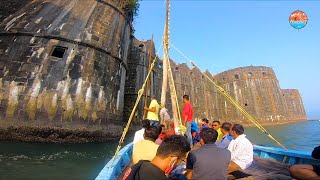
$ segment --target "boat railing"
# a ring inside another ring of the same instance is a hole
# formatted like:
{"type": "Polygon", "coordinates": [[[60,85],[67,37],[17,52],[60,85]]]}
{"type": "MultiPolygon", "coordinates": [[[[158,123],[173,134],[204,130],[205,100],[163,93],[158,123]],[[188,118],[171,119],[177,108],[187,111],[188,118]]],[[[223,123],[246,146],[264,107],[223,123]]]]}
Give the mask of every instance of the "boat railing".
{"type": "Polygon", "coordinates": [[[128,144],[120,150],[117,156],[114,160],[112,159],[107,163],[96,178],[96,180],[107,180],[116,179],[117,177],[117,175],[121,174],[122,170],[129,164],[131,160],[133,147],[133,143],[130,143],[128,144]],[[112,164],[113,161],[113,166],[112,164]]]}
{"type": "Polygon", "coordinates": [[[311,152],[306,151],[286,150],[280,148],[270,147],[261,146],[255,145],[254,148],[254,155],[258,156],[262,158],[269,158],[274,159],[281,162],[291,164],[316,164],[320,165],[320,161],[315,159],[311,157],[311,152]]]}

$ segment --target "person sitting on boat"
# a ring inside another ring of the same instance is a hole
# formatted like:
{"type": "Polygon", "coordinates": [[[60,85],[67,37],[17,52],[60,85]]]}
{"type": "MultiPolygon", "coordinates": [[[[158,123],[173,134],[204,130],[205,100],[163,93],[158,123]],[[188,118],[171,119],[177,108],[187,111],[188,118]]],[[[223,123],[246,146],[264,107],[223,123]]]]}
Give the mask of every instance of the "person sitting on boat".
{"type": "Polygon", "coordinates": [[[209,125],[209,120],[207,118],[203,118],[201,123],[201,127],[200,131],[202,131],[202,129],[206,128],[210,128],[209,127],[208,123],[209,125]]]}
{"type": "Polygon", "coordinates": [[[133,144],[134,144],[144,139],[144,134],[145,128],[149,127],[150,126],[150,122],[147,118],[146,120],[144,120],[140,123],[142,123],[142,129],[139,130],[135,132],[134,138],[133,140],[133,144]]]}
{"type": "Polygon", "coordinates": [[[160,127],[158,126],[150,126],[145,128],[144,136],[144,140],[142,140],[138,142],[133,145],[133,155],[132,153],[133,164],[135,164],[140,160],[151,160],[155,157],[157,149],[158,149],[159,145],[155,143],[155,142],[159,135],[161,131],[160,127]]]}
{"type": "Polygon", "coordinates": [[[223,136],[223,134],[220,127],[220,121],[216,120],[215,119],[212,123],[212,125],[213,129],[214,129],[218,132],[218,136],[217,141],[221,140],[223,136]]]}
{"type": "MultiPolygon", "coordinates": [[[[293,178],[301,179],[320,180],[320,165],[311,165],[301,164],[299,165],[294,165],[290,167],[290,173],[293,178]]],[[[315,159],[319,159],[320,161],[320,146],[319,146],[313,149],[311,156],[315,159]]]]}
{"type": "Polygon", "coordinates": [[[192,141],[193,145],[198,144],[200,141],[200,135],[198,129],[198,128],[195,122],[192,122],[192,126],[191,130],[192,136],[192,141]],[[195,127],[197,128],[194,128],[195,127]]]}
{"type": "Polygon", "coordinates": [[[155,142],[155,143],[160,145],[167,137],[167,133],[166,135],[167,131],[165,125],[161,124],[160,126],[162,130],[161,129],[161,133],[160,133],[158,138],[155,142]]]}
{"type": "Polygon", "coordinates": [[[159,121],[159,117],[158,119],[160,106],[158,103],[155,97],[153,96],[151,99],[151,101],[149,107],[144,107],[144,110],[148,111],[147,115],[147,119],[151,120],[150,121],[150,125],[152,126],[158,124],[156,125],[160,124],[159,121]]]}
{"type": "Polygon", "coordinates": [[[167,109],[162,105],[161,106],[160,105],[161,109],[159,113],[160,117],[160,120],[161,124],[165,125],[165,128],[168,129],[169,127],[169,125],[171,121],[171,119],[167,109]]]}
{"type": "Polygon", "coordinates": [[[191,150],[187,158],[187,178],[190,179],[213,180],[216,179],[227,179],[227,171],[228,165],[231,159],[231,152],[226,149],[218,148],[215,144],[218,134],[216,130],[209,128],[205,128],[200,133],[200,141],[201,147],[196,150],[191,150]]]}
{"type": "Polygon", "coordinates": [[[186,137],[179,135],[172,135],[166,139],[162,142],[158,149],[155,157],[151,161],[142,160],[140,161],[129,169],[128,169],[123,178],[123,180],[167,180],[168,178],[167,176],[178,166],[179,166],[182,161],[185,161],[187,154],[190,150],[190,145],[186,137]]]}
{"type": "Polygon", "coordinates": [[[229,143],[228,149],[231,153],[231,160],[228,167],[228,174],[232,172],[240,170],[244,170],[249,167],[252,163],[253,159],[253,146],[251,142],[247,139],[244,133],[244,128],[242,125],[238,124],[234,124],[231,128],[229,134],[235,138],[229,143]]]}
{"type": "Polygon", "coordinates": [[[188,95],[184,95],[183,97],[183,101],[184,105],[182,113],[183,125],[187,127],[186,135],[189,141],[191,148],[193,143],[192,137],[191,130],[191,124],[193,121],[193,108],[190,102],[189,101],[189,97],[188,95]]]}
{"type": "Polygon", "coordinates": [[[221,140],[220,140],[215,143],[218,147],[227,149],[230,143],[233,138],[229,133],[230,129],[232,125],[231,123],[225,122],[221,125],[221,130],[224,136],[223,136],[221,140]]]}
{"type": "Polygon", "coordinates": [[[174,122],[173,122],[170,124],[171,128],[171,129],[167,131],[167,137],[168,137],[175,134],[175,129],[174,122]]]}

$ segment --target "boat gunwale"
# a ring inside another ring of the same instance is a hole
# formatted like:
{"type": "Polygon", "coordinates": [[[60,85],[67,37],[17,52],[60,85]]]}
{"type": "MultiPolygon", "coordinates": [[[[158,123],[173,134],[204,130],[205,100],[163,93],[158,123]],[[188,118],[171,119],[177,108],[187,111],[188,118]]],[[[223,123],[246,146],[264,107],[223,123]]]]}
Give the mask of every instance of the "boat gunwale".
{"type": "Polygon", "coordinates": [[[117,157],[115,159],[113,158],[108,161],[108,162],[100,172],[96,178],[94,179],[98,180],[102,180],[117,179],[118,175],[122,173],[122,172],[131,161],[132,154],[133,148],[133,143],[129,143],[120,150],[117,157]]]}

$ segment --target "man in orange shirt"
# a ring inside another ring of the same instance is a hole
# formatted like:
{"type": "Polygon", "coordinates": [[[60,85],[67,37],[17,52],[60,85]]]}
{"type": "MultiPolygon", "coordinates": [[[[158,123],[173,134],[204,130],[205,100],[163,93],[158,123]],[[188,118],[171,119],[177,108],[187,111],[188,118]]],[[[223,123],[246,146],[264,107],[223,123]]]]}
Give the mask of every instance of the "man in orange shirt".
{"type": "Polygon", "coordinates": [[[187,129],[186,134],[191,147],[191,149],[193,144],[192,139],[191,128],[191,124],[193,120],[193,109],[189,101],[189,97],[188,95],[184,95],[183,98],[184,107],[182,113],[182,117],[184,125],[187,129]]]}

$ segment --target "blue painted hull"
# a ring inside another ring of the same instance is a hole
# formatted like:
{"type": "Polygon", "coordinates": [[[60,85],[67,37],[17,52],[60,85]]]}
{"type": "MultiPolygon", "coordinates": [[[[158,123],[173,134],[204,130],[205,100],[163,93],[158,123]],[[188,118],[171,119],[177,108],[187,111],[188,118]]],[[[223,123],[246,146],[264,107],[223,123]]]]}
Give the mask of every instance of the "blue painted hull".
{"type": "Polygon", "coordinates": [[[133,143],[130,143],[124,147],[119,151],[118,155],[114,161],[113,165],[112,166],[113,159],[110,160],[104,167],[96,178],[96,180],[116,180],[116,177],[120,175],[125,168],[130,164],[131,160],[133,147],[133,143]]]}
{"type": "Polygon", "coordinates": [[[286,150],[279,148],[272,147],[260,146],[255,145],[254,148],[254,155],[263,158],[269,158],[277,160],[277,161],[289,164],[303,164],[320,165],[320,161],[318,160],[313,159],[311,156],[311,152],[303,151],[290,150],[286,150]]]}
{"type": "MultiPolygon", "coordinates": [[[[301,151],[289,150],[285,150],[280,148],[261,146],[254,145],[254,155],[263,158],[270,158],[284,163],[293,164],[303,164],[320,165],[320,161],[316,160],[311,157],[311,152],[301,151]]],[[[113,166],[111,166],[113,159],[110,160],[105,166],[96,178],[96,180],[116,180],[116,177],[120,175],[123,171],[130,163],[132,155],[133,143],[130,143],[124,147],[120,150],[118,156],[115,160],[113,166]]]]}

